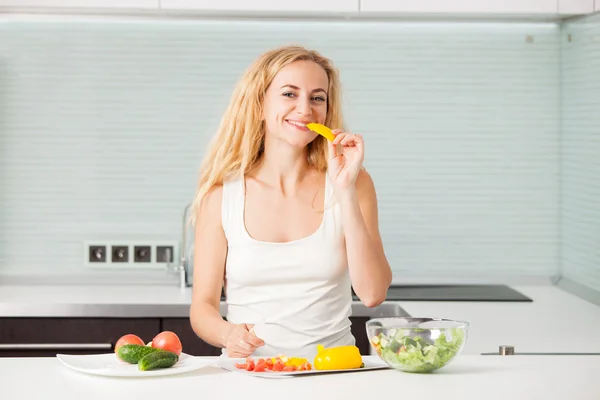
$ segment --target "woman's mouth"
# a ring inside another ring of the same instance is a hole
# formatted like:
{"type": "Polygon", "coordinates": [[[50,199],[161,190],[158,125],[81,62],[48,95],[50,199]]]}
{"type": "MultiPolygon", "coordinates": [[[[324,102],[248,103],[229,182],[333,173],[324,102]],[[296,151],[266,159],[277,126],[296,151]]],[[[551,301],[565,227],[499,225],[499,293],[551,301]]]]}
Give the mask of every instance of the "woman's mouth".
{"type": "Polygon", "coordinates": [[[284,120],[290,125],[291,125],[297,129],[304,131],[309,131],[309,130],[306,126],[306,124],[309,122],[304,122],[293,120],[284,120]]]}

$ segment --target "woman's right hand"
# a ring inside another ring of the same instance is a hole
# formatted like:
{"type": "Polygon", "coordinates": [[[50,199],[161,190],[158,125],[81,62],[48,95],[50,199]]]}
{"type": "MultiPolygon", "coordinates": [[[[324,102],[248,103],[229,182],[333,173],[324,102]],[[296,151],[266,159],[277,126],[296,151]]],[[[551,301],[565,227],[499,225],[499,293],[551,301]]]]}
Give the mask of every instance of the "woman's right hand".
{"type": "Polygon", "coordinates": [[[227,337],[226,343],[227,355],[232,358],[245,358],[249,356],[259,347],[265,345],[264,341],[260,339],[250,332],[252,325],[244,324],[236,324],[227,337]]]}

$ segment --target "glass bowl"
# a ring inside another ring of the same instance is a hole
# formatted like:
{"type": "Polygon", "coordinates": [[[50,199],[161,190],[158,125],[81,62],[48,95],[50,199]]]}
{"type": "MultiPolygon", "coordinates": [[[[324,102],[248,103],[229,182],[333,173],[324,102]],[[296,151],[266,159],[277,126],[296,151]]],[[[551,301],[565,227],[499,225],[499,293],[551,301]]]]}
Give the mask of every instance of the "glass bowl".
{"type": "Polygon", "coordinates": [[[401,317],[389,317],[372,319],[366,322],[366,331],[371,345],[382,360],[391,367],[405,372],[428,373],[439,369],[449,364],[463,349],[466,342],[469,325],[467,322],[447,319],[435,318],[401,317]]]}

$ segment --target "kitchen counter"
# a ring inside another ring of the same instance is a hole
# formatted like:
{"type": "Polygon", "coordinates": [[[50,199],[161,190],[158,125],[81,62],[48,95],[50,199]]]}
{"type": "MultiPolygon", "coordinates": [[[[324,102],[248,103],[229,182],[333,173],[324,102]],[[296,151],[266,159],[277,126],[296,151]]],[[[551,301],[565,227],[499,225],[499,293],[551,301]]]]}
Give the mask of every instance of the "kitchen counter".
{"type": "MultiPolygon", "coordinates": [[[[534,302],[469,302],[415,301],[389,302],[371,310],[356,301],[353,305],[353,316],[408,315],[422,317],[438,317],[464,320],[470,322],[469,337],[464,350],[464,355],[473,355],[485,352],[496,352],[499,345],[514,345],[517,352],[600,352],[600,343],[597,339],[597,334],[600,330],[600,307],[552,285],[512,286],[532,299],[534,302]]],[[[191,288],[181,289],[175,286],[81,286],[5,285],[0,287],[0,317],[188,317],[191,298],[191,288]]],[[[222,314],[226,305],[222,303],[222,314]]]]}
{"type": "MultiPolygon", "coordinates": [[[[192,289],[166,286],[86,286],[0,285],[0,317],[114,317],[133,318],[137,317],[188,318],[192,294],[192,289]]],[[[357,317],[408,316],[397,302],[386,302],[374,308],[368,308],[358,301],[352,301],[352,315],[357,317]]],[[[226,313],[226,302],[220,301],[220,312],[223,317],[226,313]]]]}
{"type": "Polygon", "coordinates": [[[590,356],[475,356],[461,355],[452,364],[432,374],[410,374],[390,369],[283,379],[267,379],[252,377],[210,366],[186,374],[149,378],[114,378],[90,375],[68,369],[55,358],[10,358],[0,359],[3,399],[34,399],[57,395],[63,400],[78,399],[143,399],[147,400],[173,398],[260,399],[267,397],[291,399],[363,400],[369,398],[412,398],[422,400],[430,399],[491,400],[530,400],[534,399],[555,400],[588,400],[597,399],[600,392],[600,357],[590,356]]]}

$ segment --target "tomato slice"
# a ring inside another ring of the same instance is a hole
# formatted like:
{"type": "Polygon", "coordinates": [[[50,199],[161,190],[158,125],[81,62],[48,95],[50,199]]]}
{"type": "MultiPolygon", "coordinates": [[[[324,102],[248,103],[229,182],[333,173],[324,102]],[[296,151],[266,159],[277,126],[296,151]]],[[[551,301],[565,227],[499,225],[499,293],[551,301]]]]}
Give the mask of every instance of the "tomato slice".
{"type": "Polygon", "coordinates": [[[284,364],[281,362],[275,362],[273,366],[273,371],[282,371],[284,367],[284,364]]]}

